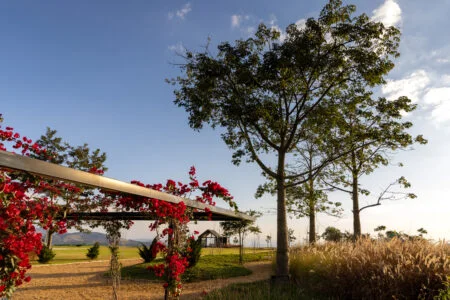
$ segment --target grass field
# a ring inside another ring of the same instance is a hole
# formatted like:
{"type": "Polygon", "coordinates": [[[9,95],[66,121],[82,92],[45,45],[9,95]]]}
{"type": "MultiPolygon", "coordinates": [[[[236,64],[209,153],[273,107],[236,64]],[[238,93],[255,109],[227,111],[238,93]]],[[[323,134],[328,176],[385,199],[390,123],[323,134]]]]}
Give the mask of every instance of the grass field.
{"type": "MultiPolygon", "coordinates": [[[[55,258],[48,264],[59,264],[77,262],[87,262],[91,260],[86,257],[87,249],[92,246],[54,246],[53,250],[56,254],[55,258]]],[[[140,258],[136,247],[120,247],[120,259],[140,258]]],[[[110,260],[110,253],[108,247],[104,246],[100,246],[100,254],[96,260],[110,260]]],[[[32,260],[32,264],[39,264],[36,260],[32,260]]]]}
{"type": "MultiPolygon", "coordinates": [[[[53,246],[53,250],[56,254],[55,258],[48,264],[58,264],[78,262],[87,262],[91,260],[86,257],[87,249],[92,246],[72,246],[69,245],[65,246],[53,246]]],[[[238,254],[239,250],[238,248],[204,248],[202,251],[202,255],[219,255],[238,254]]],[[[134,258],[139,259],[140,257],[138,253],[137,247],[120,247],[119,254],[121,259],[132,259],[134,258]]],[[[99,257],[95,260],[109,260],[110,254],[108,247],[104,246],[100,246],[100,252],[99,257]]],[[[272,255],[272,253],[266,249],[255,249],[245,249],[245,254],[251,254],[264,253],[268,256],[272,255]]],[[[35,265],[39,264],[35,258],[31,263],[35,265]]]]}
{"type": "MultiPolygon", "coordinates": [[[[196,266],[187,270],[183,276],[183,281],[189,282],[218,279],[219,278],[227,278],[248,275],[252,273],[243,266],[239,264],[239,255],[234,253],[238,250],[235,251],[225,251],[229,254],[223,254],[203,255],[196,266]]],[[[137,279],[160,280],[162,279],[155,276],[152,271],[146,270],[148,266],[161,263],[162,259],[157,259],[153,262],[149,263],[142,263],[122,268],[122,279],[137,279]]],[[[260,251],[257,253],[249,253],[244,255],[244,262],[252,262],[257,261],[270,260],[270,252],[264,251],[260,251]]]]}

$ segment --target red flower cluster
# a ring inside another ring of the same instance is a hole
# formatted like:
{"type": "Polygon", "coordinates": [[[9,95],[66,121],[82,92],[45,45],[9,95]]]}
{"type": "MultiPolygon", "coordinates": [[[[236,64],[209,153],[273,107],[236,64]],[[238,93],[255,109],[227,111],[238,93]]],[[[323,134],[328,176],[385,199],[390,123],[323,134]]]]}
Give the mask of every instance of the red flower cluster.
{"type": "Polygon", "coordinates": [[[51,221],[46,218],[47,210],[49,205],[46,199],[33,199],[28,197],[23,186],[16,182],[12,181],[3,170],[0,174],[0,277],[1,281],[0,288],[0,297],[11,293],[14,289],[25,281],[29,281],[31,279],[25,276],[26,271],[31,267],[29,260],[29,253],[39,253],[42,247],[41,238],[41,234],[37,232],[33,224],[37,220],[43,227],[48,226],[51,221]]]}
{"type": "Polygon", "coordinates": [[[166,257],[167,268],[170,273],[170,278],[172,278],[176,281],[181,281],[181,280],[180,276],[184,273],[186,268],[188,264],[187,258],[182,256],[178,253],[174,253],[173,255],[170,255],[166,257]]]}
{"type": "Polygon", "coordinates": [[[165,267],[165,265],[163,264],[160,264],[156,265],[147,267],[148,270],[152,270],[156,276],[161,277],[164,275],[165,267]]]}
{"type": "MultiPolygon", "coordinates": [[[[13,178],[10,174],[10,170],[0,169],[0,298],[6,296],[10,297],[15,288],[24,282],[28,282],[31,278],[26,275],[26,271],[31,267],[29,257],[30,253],[38,253],[42,250],[41,235],[32,224],[37,223],[44,228],[53,227],[59,232],[63,232],[67,229],[65,223],[62,219],[54,224],[52,216],[58,211],[58,207],[52,204],[47,197],[37,196],[33,197],[34,194],[50,190],[60,194],[60,189],[52,187],[40,180],[34,181],[30,179],[22,181],[13,178]]],[[[12,127],[6,127],[3,131],[0,127],[0,151],[8,151],[3,141],[12,143],[12,149],[21,149],[21,155],[38,154],[45,154],[46,150],[26,137],[20,138],[20,134],[14,132],[12,127]]],[[[60,188],[67,189],[74,187],[67,185],[60,188]]],[[[2,121],[0,114],[0,122],[2,121]]]]}

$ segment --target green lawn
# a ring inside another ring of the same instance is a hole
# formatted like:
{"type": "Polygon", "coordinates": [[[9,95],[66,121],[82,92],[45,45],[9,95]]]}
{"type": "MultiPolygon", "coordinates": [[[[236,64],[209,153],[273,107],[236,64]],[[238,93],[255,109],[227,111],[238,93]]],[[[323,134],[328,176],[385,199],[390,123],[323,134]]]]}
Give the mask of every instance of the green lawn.
{"type": "MultiPolygon", "coordinates": [[[[76,246],[65,245],[63,246],[53,246],[53,250],[56,254],[55,258],[48,264],[58,264],[78,262],[87,262],[91,260],[86,257],[87,249],[91,247],[90,245],[76,246]]],[[[202,251],[202,256],[207,255],[225,255],[232,254],[237,255],[239,248],[204,248],[202,251]]],[[[137,247],[120,247],[119,254],[121,259],[140,258],[137,247]]],[[[100,246],[100,252],[99,257],[95,260],[109,260],[110,254],[108,247],[104,246],[100,246]]],[[[274,254],[266,249],[245,249],[245,253],[251,255],[260,253],[264,253],[266,257],[274,254]]],[[[37,259],[33,259],[32,264],[38,265],[37,259]]]]}
{"type": "MultiPolygon", "coordinates": [[[[203,255],[196,266],[187,270],[183,276],[183,281],[188,282],[208,280],[223,278],[227,278],[247,275],[251,274],[251,271],[238,264],[239,258],[238,254],[218,254],[214,255],[203,255]]],[[[122,268],[122,278],[127,279],[136,279],[161,280],[161,278],[155,276],[152,272],[147,270],[147,267],[151,265],[161,263],[161,259],[151,263],[142,263],[122,268]]],[[[267,260],[269,256],[269,252],[260,251],[258,252],[245,254],[244,259],[245,262],[267,260]]],[[[232,253],[232,251],[228,251],[227,252],[232,253]]]]}
{"type": "MultiPolygon", "coordinates": [[[[56,254],[55,258],[48,264],[58,264],[76,262],[86,262],[91,260],[86,257],[87,249],[92,246],[54,246],[53,250],[56,254]]],[[[136,247],[120,247],[119,253],[121,259],[140,258],[136,247]]],[[[104,246],[100,246],[100,254],[96,260],[108,260],[110,257],[110,253],[108,247],[104,246]]],[[[32,260],[32,264],[39,264],[36,260],[32,260]]]]}

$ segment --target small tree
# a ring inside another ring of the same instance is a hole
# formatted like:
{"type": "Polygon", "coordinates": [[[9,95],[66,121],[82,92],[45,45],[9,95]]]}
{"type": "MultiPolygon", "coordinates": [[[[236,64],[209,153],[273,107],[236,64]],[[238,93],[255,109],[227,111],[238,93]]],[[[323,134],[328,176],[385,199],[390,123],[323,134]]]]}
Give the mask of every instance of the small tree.
{"type": "Polygon", "coordinates": [[[423,229],[425,228],[420,228],[417,230],[419,233],[419,237],[423,237],[424,235],[428,233],[427,230],[423,229]]]}
{"type": "MultiPolygon", "coordinates": [[[[244,241],[246,234],[250,231],[250,227],[253,225],[254,221],[244,220],[237,221],[226,221],[220,222],[220,226],[221,226],[223,230],[225,235],[229,235],[238,234],[238,240],[240,248],[239,255],[239,263],[242,264],[243,260],[244,248],[243,250],[244,241]]],[[[261,213],[251,210],[247,212],[247,214],[254,217],[258,217],[261,216],[261,213]]]]}
{"type": "Polygon", "coordinates": [[[378,233],[377,235],[378,239],[384,239],[385,237],[385,236],[383,232],[384,231],[386,230],[386,226],[382,225],[381,225],[377,227],[373,230],[378,233]]]}
{"type": "Polygon", "coordinates": [[[95,242],[93,246],[88,249],[87,252],[86,256],[92,260],[97,258],[99,254],[99,250],[100,246],[99,242],[95,242]]]}
{"type": "Polygon", "coordinates": [[[272,247],[271,241],[272,239],[271,235],[267,235],[265,240],[267,244],[268,249],[270,247],[272,247]]]}
{"type": "Polygon", "coordinates": [[[256,242],[256,238],[260,239],[259,238],[259,234],[261,233],[260,227],[259,229],[259,226],[250,226],[248,229],[250,233],[252,233],[254,236],[254,240],[253,244],[254,248],[254,252],[255,252],[257,244],[256,242]]]}
{"type": "Polygon", "coordinates": [[[291,228],[289,228],[288,231],[288,236],[289,246],[291,246],[291,243],[295,241],[296,239],[295,235],[294,234],[294,230],[291,228]]]}
{"type": "Polygon", "coordinates": [[[197,264],[200,259],[202,246],[201,239],[199,239],[195,240],[194,237],[188,239],[188,243],[186,252],[185,256],[187,257],[188,261],[188,268],[192,268],[193,267],[197,264]]]}
{"type": "Polygon", "coordinates": [[[42,248],[41,252],[38,255],[38,262],[43,264],[47,263],[52,260],[55,256],[56,255],[51,248],[50,248],[45,245],[42,248]]]}
{"type": "Polygon", "coordinates": [[[150,246],[147,247],[145,244],[141,243],[141,247],[138,247],[138,252],[140,256],[144,261],[146,263],[148,263],[152,261],[156,258],[157,254],[157,251],[155,251],[155,248],[158,241],[157,237],[155,237],[150,245],[150,246]]]}
{"type": "Polygon", "coordinates": [[[342,232],[337,228],[330,226],[328,227],[327,227],[322,235],[322,236],[326,241],[333,242],[340,242],[343,236],[342,232]]]}

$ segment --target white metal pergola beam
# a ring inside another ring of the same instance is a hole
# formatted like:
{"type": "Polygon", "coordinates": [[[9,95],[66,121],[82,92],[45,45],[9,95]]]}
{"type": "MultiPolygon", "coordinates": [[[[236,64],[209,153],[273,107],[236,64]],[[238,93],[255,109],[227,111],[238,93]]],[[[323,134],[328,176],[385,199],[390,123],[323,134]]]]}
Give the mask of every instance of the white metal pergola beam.
{"type": "Polygon", "coordinates": [[[209,209],[213,214],[213,220],[221,220],[220,216],[223,216],[222,220],[247,220],[254,221],[255,218],[245,214],[231,210],[205,204],[193,200],[146,188],[114,179],[86,172],[31,158],[4,151],[0,151],[0,167],[3,167],[26,172],[48,178],[56,179],[89,186],[106,190],[114,191],[139,196],[158,199],[172,203],[176,203],[183,202],[188,207],[194,208],[202,210],[209,209]]]}

